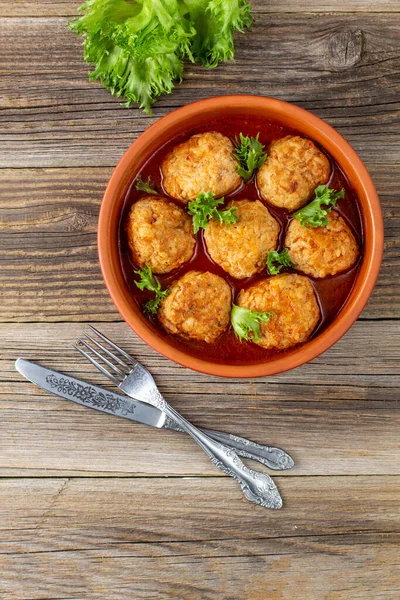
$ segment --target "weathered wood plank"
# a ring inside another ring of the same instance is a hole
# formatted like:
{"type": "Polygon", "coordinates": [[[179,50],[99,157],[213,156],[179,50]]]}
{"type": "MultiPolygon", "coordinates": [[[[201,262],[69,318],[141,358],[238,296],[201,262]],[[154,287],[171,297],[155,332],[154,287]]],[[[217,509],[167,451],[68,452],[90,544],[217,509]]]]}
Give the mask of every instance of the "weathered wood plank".
{"type": "Polygon", "coordinates": [[[98,213],[101,200],[111,169],[22,170],[0,171],[0,193],[4,202],[1,209],[0,234],[1,287],[0,291],[1,305],[0,311],[3,320],[85,320],[96,314],[98,319],[114,320],[119,318],[105,288],[98,263],[96,234],[98,213]]]}
{"type": "Polygon", "coordinates": [[[0,51],[2,97],[0,119],[3,140],[0,150],[0,165],[6,167],[71,166],[93,165],[113,166],[133,139],[157,118],[174,108],[196,99],[218,94],[250,92],[274,96],[294,102],[313,111],[339,129],[368,163],[398,163],[399,141],[398,97],[399,41],[397,21],[387,14],[292,15],[287,13],[278,15],[260,14],[250,35],[237,37],[237,62],[211,70],[191,65],[187,65],[185,81],[172,96],[163,98],[155,109],[155,118],[150,118],[135,109],[125,110],[101,86],[87,82],[87,68],[81,61],[81,41],[67,29],[67,18],[4,18],[1,22],[2,41],[0,51]],[[355,53],[347,51],[349,45],[359,50],[355,53]]]}
{"type": "MultiPolygon", "coordinates": [[[[98,264],[96,236],[98,213],[103,192],[113,169],[88,167],[64,169],[5,169],[0,171],[0,194],[2,198],[0,225],[0,321],[45,321],[119,320],[119,316],[106,291],[98,264]]],[[[370,171],[375,181],[384,211],[386,244],[383,266],[375,292],[363,314],[363,318],[400,317],[400,299],[397,292],[400,250],[400,180],[394,171],[395,165],[371,164],[370,171]]]]}
{"type": "MultiPolygon", "coordinates": [[[[312,0],[306,4],[300,0],[283,0],[276,2],[261,0],[251,0],[255,16],[259,13],[298,12],[339,12],[398,12],[398,6],[396,0],[377,0],[375,3],[370,0],[335,0],[334,6],[322,0],[312,0]]],[[[13,2],[5,1],[0,2],[0,17],[16,17],[18,16],[31,17],[75,16],[78,7],[84,2],[66,0],[38,0],[34,1],[24,0],[14,0],[13,2]]]]}
{"type": "MultiPolygon", "coordinates": [[[[398,385],[400,344],[400,323],[391,321],[358,321],[339,342],[319,357],[301,367],[278,375],[257,379],[229,379],[209,376],[181,367],[158,354],[136,336],[125,323],[102,323],[100,329],[111,339],[115,339],[127,351],[138,357],[159,378],[165,378],[162,385],[173,385],[178,395],[182,390],[182,381],[186,380],[188,388],[183,392],[194,392],[197,385],[206,385],[204,392],[210,394],[216,393],[215,386],[220,385],[222,394],[242,396],[241,384],[255,401],[259,395],[270,397],[270,384],[289,382],[331,386],[332,382],[357,387],[364,380],[367,388],[376,388],[377,392],[366,397],[356,392],[358,400],[383,400],[382,390],[398,385]]],[[[9,382],[20,381],[20,375],[15,371],[13,362],[18,351],[27,359],[47,362],[51,368],[60,370],[63,366],[81,376],[97,373],[73,348],[72,344],[85,327],[82,323],[0,324],[0,337],[2,344],[1,366],[4,379],[9,382]]],[[[321,399],[307,391],[305,396],[297,397],[300,401],[315,399],[318,403],[321,399]]],[[[332,389],[332,399],[343,399],[340,393],[332,389]]],[[[289,396],[281,399],[296,401],[296,396],[289,396]]]]}
{"type": "MultiPolygon", "coordinates": [[[[103,324],[101,330],[142,361],[154,374],[162,392],[175,407],[199,426],[212,427],[245,436],[261,443],[282,446],[294,455],[297,467],[284,476],[342,474],[400,474],[398,438],[400,416],[397,403],[400,393],[400,326],[394,327],[392,322],[359,322],[344,339],[318,359],[291,372],[261,380],[227,380],[191,372],[159,356],[131,333],[125,324],[103,324]]],[[[116,474],[153,475],[219,475],[206,457],[185,436],[153,429],[92,411],[45,393],[23,379],[14,369],[14,358],[21,356],[104,386],[107,381],[80,358],[70,345],[81,332],[81,325],[68,324],[51,325],[1,325],[0,331],[3,347],[1,369],[0,473],[7,475],[44,474],[47,469],[52,473],[101,473],[108,477],[116,474]]]]}
{"type": "Polygon", "coordinates": [[[136,600],[173,598],[188,600],[221,599],[280,600],[285,597],[315,599],[395,599],[398,588],[398,536],[392,533],[399,528],[398,498],[400,481],[398,477],[369,477],[276,478],[285,500],[285,509],[276,513],[248,504],[232,482],[222,478],[126,479],[29,479],[0,481],[0,501],[4,525],[0,530],[1,596],[23,600],[88,598],[124,600],[128,597],[136,600]]]}
{"type": "MultiPolygon", "coordinates": [[[[77,408],[65,407],[67,401],[41,396],[31,387],[23,393],[15,393],[13,408],[2,408],[0,476],[98,475],[107,477],[122,475],[149,476],[216,476],[220,474],[191,440],[181,435],[159,431],[77,408]]],[[[174,406],[197,425],[216,427],[224,431],[240,434],[261,443],[281,446],[290,452],[296,462],[296,468],[283,474],[291,478],[300,475],[317,475],[400,474],[398,440],[400,421],[398,406],[393,402],[385,406],[367,401],[365,408],[348,402],[326,402],[322,410],[314,403],[295,403],[261,402],[255,409],[248,399],[231,399],[232,413],[226,407],[228,400],[213,407],[209,399],[202,402],[187,394],[186,405],[172,393],[174,406]],[[190,403],[194,398],[197,403],[196,410],[191,410],[190,403]]],[[[252,468],[263,470],[261,465],[253,463],[252,468]]]]}
{"type": "MultiPolygon", "coordinates": [[[[333,348],[316,360],[294,371],[266,379],[249,381],[222,380],[188,371],[157,355],[118,321],[100,327],[149,366],[167,399],[200,426],[215,426],[289,449],[296,460],[296,469],[275,478],[286,504],[283,511],[271,513],[246,502],[236,484],[218,473],[196,447],[183,436],[144,427],[84,409],[40,391],[17,374],[12,363],[18,354],[104,385],[105,381],[70,348],[84,320],[119,321],[119,317],[107,296],[97,264],[95,233],[100,199],[112,168],[131,141],[153,121],[136,110],[126,110],[101,87],[87,82],[87,67],[81,63],[81,42],[65,27],[79,0],[0,1],[0,24],[0,166],[11,168],[0,172],[0,321],[48,321],[30,324],[0,323],[0,598],[7,600],[127,600],[222,600],[276,600],[304,598],[315,600],[397,600],[400,586],[398,497],[400,488],[398,453],[400,328],[397,321],[361,321],[333,348]]],[[[385,260],[380,279],[363,319],[399,318],[397,282],[399,267],[399,48],[396,15],[366,14],[400,11],[395,0],[338,0],[333,8],[342,14],[303,14],[313,12],[330,13],[333,5],[316,0],[306,5],[298,0],[277,3],[253,0],[257,23],[247,36],[237,36],[237,63],[211,71],[188,65],[184,84],[157,104],[155,119],[190,100],[217,94],[251,91],[280,97],[308,108],[338,127],[359,152],[373,175],[384,208],[386,232],[385,260]]]]}
{"type": "Polygon", "coordinates": [[[399,583],[398,535],[372,535],[307,537],[276,540],[193,542],[146,544],[112,544],[103,550],[61,551],[6,555],[0,558],[2,566],[2,589],[0,597],[22,600],[53,600],[79,598],[94,600],[124,600],[128,597],[133,600],[222,600],[282,600],[286,598],[306,598],[310,600],[397,600],[399,583]]]}
{"type": "Polygon", "coordinates": [[[400,477],[359,476],[355,478],[341,477],[275,478],[285,500],[285,510],[270,511],[247,502],[236,483],[226,478],[115,478],[111,481],[103,478],[82,478],[6,479],[0,480],[0,494],[3,519],[0,531],[0,552],[5,553],[95,549],[118,543],[138,544],[164,542],[261,539],[341,534],[386,533],[399,532],[398,498],[400,477]]]}

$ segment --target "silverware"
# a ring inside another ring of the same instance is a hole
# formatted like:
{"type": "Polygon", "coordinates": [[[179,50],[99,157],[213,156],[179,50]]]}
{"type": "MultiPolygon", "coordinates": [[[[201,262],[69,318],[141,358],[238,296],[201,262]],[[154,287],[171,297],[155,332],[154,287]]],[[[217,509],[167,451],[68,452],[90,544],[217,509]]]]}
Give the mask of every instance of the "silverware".
{"type": "MultiPolygon", "coordinates": [[[[33,362],[18,358],[15,364],[16,369],[26,378],[44,390],[82,405],[113,415],[122,417],[148,425],[175,431],[182,431],[175,422],[170,421],[163,412],[151,405],[135,399],[131,400],[128,396],[114,393],[84,381],[39,365],[33,362]]],[[[241,456],[258,461],[272,469],[281,470],[291,468],[294,464],[291,457],[279,448],[260,445],[244,438],[212,430],[202,430],[212,438],[231,447],[241,456]]]]}
{"type": "Polygon", "coordinates": [[[107,347],[85,333],[86,340],[80,338],[75,348],[82,354],[117,386],[128,395],[150,404],[164,412],[168,418],[175,422],[201,447],[218,469],[235,479],[240,485],[243,492],[248,500],[266,508],[278,509],[282,507],[282,499],[271,477],[265,473],[254,471],[245,466],[233,449],[227,447],[211,438],[195,427],[168,404],[159,391],[151,374],[147,369],[109,339],[90,325],[92,332],[109,346],[107,347]],[[92,357],[83,347],[94,355],[97,360],[92,357]]]}

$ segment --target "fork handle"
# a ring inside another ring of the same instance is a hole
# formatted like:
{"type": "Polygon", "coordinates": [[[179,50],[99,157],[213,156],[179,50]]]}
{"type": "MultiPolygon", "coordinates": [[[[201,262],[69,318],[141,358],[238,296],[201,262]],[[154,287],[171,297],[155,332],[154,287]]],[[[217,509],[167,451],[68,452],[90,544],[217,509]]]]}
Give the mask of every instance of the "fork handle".
{"type": "MultiPolygon", "coordinates": [[[[199,430],[214,440],[228,447],[233,448],[238,455],[258,462],[273,470],[286,470],[294,467],[294,462],[291,456],[282,449],[278,447],[261,445],[242,437],[214,430],[199,428],[199,430]]],[[[164,427],[170,430],[183,432],[183,430],[175,421],[168,419],[164,427]]]]}
{"type": "Polygon", "coordinates": [[[213,430],[205,429],[200,430],[214,440],[234,449],[237,454],[243,457],[257,461],[273,470],[286,470],[294,467],[294,462],[290,455],[278,447],[261,445],[242,437],[213,430]]]}
{"type": "Polygon", "coordinates": [[[226,474],[232,477],[239,483],[244,494],[248,500],[266,508],[278,509],[282,507],[282,499],[271,477],[263,473],[252,470],[245,466],[233,449],[225,446],[219,442],[212,439],[201,431],[196,428],[169,405],[165,403],[164,410],[168,417],[177,422],[180,427],[194,439],[200,447],[204,450],[216,467],[226,474]]]}

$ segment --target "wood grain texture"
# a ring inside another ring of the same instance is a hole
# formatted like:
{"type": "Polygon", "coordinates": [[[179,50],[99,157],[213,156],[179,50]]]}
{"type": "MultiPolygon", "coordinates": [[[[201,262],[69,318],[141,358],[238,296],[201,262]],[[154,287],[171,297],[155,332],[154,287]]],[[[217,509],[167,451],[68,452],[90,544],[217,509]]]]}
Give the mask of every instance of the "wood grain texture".
{"type": "Polygon", "coordinates": [[[80,40],[66,28],[80,0],[0,0],[0,600],[398,600],[400,585],[399,439],[400,355],[400,303],[398,291],[400,207],[400,65],[399,4],[394,0],[338,0],[333,3],[314,0],[253,1],[255,25],[247,35],[236,35],[236,64],[222,65],[214,71],[187,64],[184,83],[156,105],[153,118],[123,108],[100,85],[88,83],[80,40]],[[131,142],[156,119],[187,102],[212,95],[249,92],[270,95],[297,103],[330,122],[350,141],[366,164],[377,186],[385,218],[385,257],[377,287],[360,320],[341,341],[322,356],[292,372],[257,380],[226,380],[195,373],[169,362],[137,339],[119,317],[104,288],[96,254],[96,225],[101,198],[112,169],[131,142]],[[245,501],[237,484],[217,471],[186,436],[153,429],[82,408],[39,390],[16,373],[13,363],[18,355],[105,386],[106,382],[70,346],[88,321],[103,321],[99,328],[136,356],[153,372],[164,396],[199,426],[211,426],[286,448],[295,456],[296,468],[274,477],[284,499],[283,511],[266,511],[245,501]]]}
{"type": "Polygon", "coordinates": [[[25,320],[84,320],[95,314],[99,320],[118,320],[119,316],[107,294],[98,264],[96,235],[98,213],[102,196],[112,169],[94,169],[0,170],[0,193],[4,201],[0,226],[0,280],[2,284],[0,291],[2,320],[18,321],[25,320]]]}
{"type": "MultiPolygon", "coordinates": [[[[302,0],[282,0],[278,2],[262,0],[251,0],[253,11],[256,16],[260,13],[271,13],[288,12],[292,13],[305,12],[375,12],[400,12],[395,0],[377,0],[373,2],[369,0],[335,0],[334,5],[323,0],[314,0],[305,4],[302,0]]],[[[2,0],[0,4],[0,17],[43,17],[66,16],[75,16],[77,12],[77,7],[83,4],[83,0],[79,1],[63,0],[22,0],[6,1],[2,0]]]]}
{"type": "MultiPolygon", "coordinates": [[[[116,321],[120,318],[106,291],[98,263],[96,235],[98,213],[102,196],[112,169],[107,167],[94,168],[34,169],[0,169],[0,195],[2,199],[2,215],[0,222],[0,321],[116,321]]],[[[370,169],[381,200],[385,221],[385,253],[380,277],[374,293],[361,318],[400,318],[400,298],[398,292],[398,275],[400,268],[400,176],[394,165],[371,164],[370,169]]]]}
{"type": "Polygon", "coordinates": [[[2,96],[0,116],[0,132],[3,140],[0,150],[0,167],[114,166],[130,143],[148,126],[171,109],[197,99],[223,94],[248,92],[273,96],[294,102],[314,112],[339,129],[368,164],[398,164],[399,142],[399,88],[398,75],[400,63],[398,24],[396,19],[387,14],[296,15],[295,27],[292,14],[270,15],[259,14],[251,34],[237,38],[237,62],[209,70],[188,64],[184,83],[177,87],[173,95],[161,99],[156,105],[152,119],[135,109],[125,109],[102,86],[87,81],[87,67],[83,64],[81,42],[67,27],[67,18],[2,18],[1,23],[0,67],[2,96]]]}
{"type": "Polygon", "coordinates": [[[235,541],[159,543],[145,546],[124,544],[104,550],[66,551],[8,555],[0,559],[3,571],[3,592],[0,597],[22,600],[69,600],[82,598],[93,600],[124,600],[128,597],[133,600],[249,600],[313,598],[333,600],[398,600],[398,552],[399,536],[391,534],[371,536],[348,536],[289,538],[279,541],[251,542],[235,541]],[[214,554],[208,555],[210,547],[214,554]]]}
{"type": "Polygon", "coordinates": [[[400,479],[396,477],[358,477],[351,481],[346,477],[276,479],[286,501],[286,510],[272,513],[255,506],[248,506],[233,485],[227,486],[224,479],[114,479],[111,483],[103,479],[46,479],[4,480],[0,482],[0,500],[7,528],[0,531],[0,559],[2,567],[2,586],[0,597],[24,599],[88,598],[139,599],[151,598],[255,600],[297,598],[325,598],[333,600],[396,598],[399,581],[398,535],[392,533],[399,530],[398,498],[400,479]]]}
{"type": "MultiPolygon", "coordinates": [[[[261,443],[282,446],[295,457],[296,467],[282,476],[319,475],[400,474],[398,450],[400,419],[397,400],[400,394],[398,363],[400,359],[400,327],[384,322],[360,322],[336,345],[322,356],[294,371],[258,380],[231,380],[197,374],[158,356],[121,323],[102,325],[101,331],[143,362],[153,373],[163,394],[183,414],[199,426],[215,428],[245,436],[261,443]],[[382,347],[380,340],[391,338],[390,346],[382,347]]],[[[83,326],[67,324],[42,324],[39,335],[37,325],[0,325],[0,334],[4,347],[1,368],[3,382],[0,393],[0,447],[1,465],[6,475],[42,473],[49,469],[54,473],[86,473],[112,476],[117,473],[141,476],[152,475],[220,475],[193,442],[182,435],[153,429],[93,411],[46,393],[25,380],[14,368],[17,348],[18,355],[100,385],[107,385],[107,381],[72,348],[72,344],[81,332],[83,326]]]]}

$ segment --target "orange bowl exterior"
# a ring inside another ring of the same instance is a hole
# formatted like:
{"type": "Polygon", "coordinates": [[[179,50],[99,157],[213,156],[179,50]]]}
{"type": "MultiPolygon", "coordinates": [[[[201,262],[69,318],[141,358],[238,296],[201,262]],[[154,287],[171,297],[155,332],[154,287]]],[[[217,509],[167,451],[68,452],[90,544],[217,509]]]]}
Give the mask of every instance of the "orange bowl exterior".
{"type": "Polygon", "coordinates": [[[116,167],[106,189],[100,212],[98,230],[98,243],[100,263],[105,282],[114,304],[128,325],[150,346],[168,358],[182,365],[201,372],[217,376],[250,378],[275,374],[297,367],[317,357],[341,338],[357,319],[369,299],[377,279],[382,258],[384,230],[380,203],[372,180],[360,158],[342,136],[329,125],[313,114],[297,106],[273,98],[247,95],[233,95],[216,97],[198,101],[175,110],[152,125],[131,145],[116,167]],[[346,302],[332,323],[313,339],[283,355],[278,354],[264,363],[245,365],[221,364],[194,357],[171,345],[162,337],[149,328],[148,323],[133,300],[129,289],[125,282],[121,266],[118,247],[119,224],[124,200],[131,183],[144,164],[157,149],[171,138],[207,120],[230,114],[234,115],[243,114],[260,116],[297,130],[320,144],[336,161],[344,172],[358,198],[362,218],[363,236],[363,257],[355,283],[346,302]]]}

